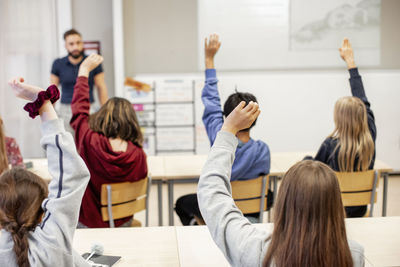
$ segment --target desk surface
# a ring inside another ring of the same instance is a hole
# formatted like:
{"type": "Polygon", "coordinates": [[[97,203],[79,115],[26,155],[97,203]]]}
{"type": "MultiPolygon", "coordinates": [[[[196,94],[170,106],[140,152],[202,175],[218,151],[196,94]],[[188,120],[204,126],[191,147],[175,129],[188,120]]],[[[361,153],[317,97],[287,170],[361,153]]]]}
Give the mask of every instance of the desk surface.
{"type": "MultiPolygon", "coordinates": [[[[200,176],[203,167],[207,159],[207,155],[172,155],[168,156],[148,156],[147,161],[150,174],[153,180],[185,179],[190,178],[196,178],[200,176]]],[[[307,155],[314,155],[314,152],[280,152],[271,154],[271,164],[270,175],[281,176],[292,166],[297,162],[302,160],[307,155]]],[[[33,168],[30,170],[47,180],[51,179],[47,169],[47,159],[43,158],[37,159],[28,159],[24,160],[33,162],[33,168]]],[[[378,159],[375,162],[375,169],[376,169],[382,172],[388,172],[393,171],[391,167],[378,159]]]]}
{"type": "Polygon", "coordinates": [[[125,228],[103,229],[77,229],[75,233],[73,246],[81,255],[86,252],[90,252],[93,243],[101,243],[104,247],[104,255],[113,255],[122,257],[116,266],[120,267],[143,266],[162,266],[169,267],[180,266],[176,235],[176,231],[174,227],[149,227],[145,228],[125,228]]]}
{"type": "MultiPolygon", "coordinates": [[[[178,155],[174,156],[163,156],[165,169],[165,180],[174,179],[183,179],[199,177],[202,169],[207,159],[207,155],[178,155]]],[[[292,166],[303,159],[307,155],[315,156],[315,152],[280,152],[276,153],[271,153],[271,161],[270,176],[281,176],[292,166]]],[[[381,172],[388,172],[393,171],[391,167],[378,159],[375,162],[375,168],[381,172]]],[[[152,169],[151,164],[148,169],[152,169]]]]}
{"type": "MultiPolygon", "coordinates": [[[[400,217],[378,217],[376,218],[366,218],[346,219],[346,226],[348,237],[364,246],[366,261],[366,266],[396,266],[400,266],[400,217]]],[[[192,266],[196,267],[205,266],[230,266],[221,252],[213,241],[206,226],[187,226],[185,227],[176,227],[176,232],[181,266],[192,266]]],[[[272,230],[273,224],[257,224],[257,227],[267,228],[272,230]]]]}

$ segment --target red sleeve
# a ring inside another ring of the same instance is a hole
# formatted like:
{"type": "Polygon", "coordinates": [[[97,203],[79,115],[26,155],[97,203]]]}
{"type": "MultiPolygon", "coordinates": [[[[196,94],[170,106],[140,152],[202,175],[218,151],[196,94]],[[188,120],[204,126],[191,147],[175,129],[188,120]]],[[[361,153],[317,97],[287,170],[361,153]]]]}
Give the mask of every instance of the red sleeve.
{"type": "Polygon", "coordinates": [[[75,130],[75,140],[78,150],[83,139],[86,134],[91,131],[88,120],[89,118],[90,103],[89,94],[89,86],[87,77],[80,76],[79,78],[78,76],[74,88],[73,98],[71,104],[72,114],[72,118],[70,122],[71,127],[75,130]]]}

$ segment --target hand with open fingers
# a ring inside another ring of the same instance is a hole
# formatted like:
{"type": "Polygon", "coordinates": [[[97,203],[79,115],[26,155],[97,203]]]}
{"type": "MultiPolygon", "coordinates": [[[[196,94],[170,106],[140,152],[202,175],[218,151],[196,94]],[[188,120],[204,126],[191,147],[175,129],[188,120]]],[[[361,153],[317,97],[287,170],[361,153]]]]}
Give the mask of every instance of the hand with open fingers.
{"type": "Polygon", "coordinates": [[[235,135],[238,131],[249,128],[259,115],[261,111],[260,112],[259,106],[256,102],[250,101],[246,106],[244,101],[241,101],[237,107],[231,112],[225,120],[221,130],[225,131],[230,132],[235,135]]]}
{"type": "Polygon", "coordinates": [[[209,36],[209,40],[208,41],[206,37],[205,40],[205,57],[208,58],[214,58],[215,55],[218,51],[221,45],[221,42],[219,41],[219,37],[218,35],[214,33],[209,36]]]}
{"type": "Polygon", "coordinates": [[[214,69],[214,57],[215,55],[218,51],[221,45],[221,44],[219,41],[219,37],[217,34],[211,34],[208,41],[206,37],[205,40],[205,61],[206,69],[214,69]]]}
{"type": "Polygon", "coordinates": [[[345,61],[349,68],[355,67],[354,58],[353,49],[348,39],[346,37],[343,41],[342,46],[339,50],[341,58],[345,61]]]}
{"type": "Polygon", "coordinates": [[[84,69],[90,72],[98,66],[103,62],[103,58],[101,55],[95,54],[91,54],[84,60],[80,66],[80,69],[84,69]]]}
{"type": "Polygon", "coordinates": [[[8,83],[13,90],[16,96],[22,99],[24,99],[32,102],[36,100],[39,92],[43,91],[43,89],[37,86],[35,86],[24,83],[24,78],[20,77],[16,77],[12,79],[8,81],[8,83]]]}

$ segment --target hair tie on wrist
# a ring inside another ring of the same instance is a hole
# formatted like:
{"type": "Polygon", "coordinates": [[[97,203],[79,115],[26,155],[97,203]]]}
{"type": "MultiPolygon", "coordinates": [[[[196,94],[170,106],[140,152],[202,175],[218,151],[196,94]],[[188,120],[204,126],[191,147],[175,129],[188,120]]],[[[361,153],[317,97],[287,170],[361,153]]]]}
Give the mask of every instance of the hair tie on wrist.
{"type": "Polygon", "coordinates": [[[30,117],[35,118],[38,114],[39,116],[39,111],[42,106],[46,100],[50,100],[52,104],[56,102],[60,97],[60,93],[56,85],[52,85],[48,87],[46,91],[42,91],[38,93],[37,99],[33,102],[28,103],[24,106],[24,110],[28,112],[30,117]]]}

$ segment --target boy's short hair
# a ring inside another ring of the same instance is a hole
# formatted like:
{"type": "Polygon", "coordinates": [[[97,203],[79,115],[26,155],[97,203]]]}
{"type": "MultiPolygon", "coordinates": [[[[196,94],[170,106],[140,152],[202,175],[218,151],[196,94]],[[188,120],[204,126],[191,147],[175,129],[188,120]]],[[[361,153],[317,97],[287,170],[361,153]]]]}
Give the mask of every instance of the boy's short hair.
{"type": "Polygon", "coordinates": [[[66,39],[69,35],[77,35],[81,36],[81,35],[78,31],[74,29],[69,29],[71,30],[66,31],[63,36],[65,41],[66,39]]]}
{"type": "MultiPolygon", "coordinates": [[[[241,101],[245,101],[246,105],[251,101],[256,102],[258,103],[256,98],[253,94],[249,93],[237,92],[239,91],[235,90],[235,93],[231,94],[227,99],[224,104],[223,113],[226,118],[237,106],[241,101]]],[[[246,129],[240,130],[243,131],[248,131],[256,124],[257,118],[250,127],[246,129]]]]}

